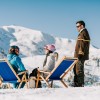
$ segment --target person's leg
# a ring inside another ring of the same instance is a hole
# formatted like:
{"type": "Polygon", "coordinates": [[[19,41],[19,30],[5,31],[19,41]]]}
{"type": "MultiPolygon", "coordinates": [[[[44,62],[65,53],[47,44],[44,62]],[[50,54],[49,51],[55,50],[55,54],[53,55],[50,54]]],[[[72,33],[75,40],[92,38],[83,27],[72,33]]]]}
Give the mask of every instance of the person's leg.
{"type": "Polygon", "coordinates": [[[19,88],[24,88],[25,84],[25,82],[22,82],[21,87],[19,88]]]}
{"type": "MultiPolygon", "coordinates": [[[[20,88],[24,88],[26,82],[22,82],[21,86],[20,87],[20,88]]],[[[22,79],[23,75],[19,75],[20,79],[22,79]]],[[[26,74],[26,78],[28,79],[28,74],[26,74]]],[[[21,83],[18,83],[18,87],[20,84],[21,83]]]]}
{"type": "Polygon", "coordinates": [[[76,72],[76,68],[77,64],[76,63],[73,70],[74,74],[74,87],[77,87],[78,85],[77,76],[76,72]]]}
{"type": "Polygon", "coordinates": [[[75,87],[80,87],[84,86],[84,60],[79,60],[78,62],[74,67],[74,83],[75,87]]]}
{"type": "Polygon", "coordinates": [[[78,87],[80,87],[84,86],[84,60],[79,60],[76,67],[76,71],[77,79],[78,87]]]}
{"type": "Polygon", "coordinates": [[[19,84],[20,83],[14,83],[13,86],[13,88],[18,88],[19,84]]]}

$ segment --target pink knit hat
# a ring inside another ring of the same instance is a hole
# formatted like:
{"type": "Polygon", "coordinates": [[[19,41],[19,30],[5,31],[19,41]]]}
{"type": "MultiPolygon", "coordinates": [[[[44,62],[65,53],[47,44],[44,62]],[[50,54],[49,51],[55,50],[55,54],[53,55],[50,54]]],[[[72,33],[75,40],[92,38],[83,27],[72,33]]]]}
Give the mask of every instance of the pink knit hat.
{"type": "Polygon", "coordinates": [[[49,50],[53,52],[56,50],[54,45],[50,44],[51,45],[47,45],[43,48],[49,50]]]}

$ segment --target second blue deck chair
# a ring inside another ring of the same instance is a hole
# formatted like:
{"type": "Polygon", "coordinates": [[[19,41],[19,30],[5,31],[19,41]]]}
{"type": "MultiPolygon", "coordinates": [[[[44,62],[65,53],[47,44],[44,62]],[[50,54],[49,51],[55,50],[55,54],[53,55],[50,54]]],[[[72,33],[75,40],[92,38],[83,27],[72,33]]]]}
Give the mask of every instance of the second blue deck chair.
{"type": "Polygon", "coordinates": [[[74,66],[77,62],[78,61],[77,58],[70,58],[64,57],[59,61],[58,62],[55,67],[51,72],[45,72],[40,70],[38,71],[38,75],[37,80],[36,87],[38,87],[38,81],[41,80],[45,81],[48,87],[51,87],[51,85],[49,85],[49,81],[51,80],[52,81],[57,80],[61,81],[61,82],[65,87],[69,87],[68,86],[64,81],[65,74],[66,75],[67,75],[69,71],[73,69],[74,66]],[[44,78],[42,73],[47,74],[48,74],[46,78],[44,78]]]}
{"type": "MultiPolygon", "coordinates": [[[[27,71],[24,71],[18,74],[15,72],[13,68],[10,64],[6,59],[0,59],[0,78],[2,79],[2,83],[15,83],[19,82],[20,83],[18,88],[20,88],[20,87],[22,83],[23,82],[27,83],[28,79],[27,81],[26,75],[27,71]],[[20,79],[21,78],[17,75],[22,75],[22,78],[20,79]]],[[[27,86],[28,88],[28,85],[27,86]]]]}

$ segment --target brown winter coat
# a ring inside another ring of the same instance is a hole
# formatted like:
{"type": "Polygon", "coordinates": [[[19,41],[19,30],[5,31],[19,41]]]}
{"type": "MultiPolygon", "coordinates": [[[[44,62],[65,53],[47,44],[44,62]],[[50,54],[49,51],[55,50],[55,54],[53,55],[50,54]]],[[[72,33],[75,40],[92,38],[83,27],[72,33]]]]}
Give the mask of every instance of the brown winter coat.
{"type": "Polygon", "coordinates": [[[87,29],[84,29],[79,33],[78,38],[76,44],[74,56],[75,57],[79,58],[78,57],[80,53],[82,56],[83,61],[84,60],[88,60],[89,58],[89,51],[90,41],[90,37],[88,32],[87,29]]]}

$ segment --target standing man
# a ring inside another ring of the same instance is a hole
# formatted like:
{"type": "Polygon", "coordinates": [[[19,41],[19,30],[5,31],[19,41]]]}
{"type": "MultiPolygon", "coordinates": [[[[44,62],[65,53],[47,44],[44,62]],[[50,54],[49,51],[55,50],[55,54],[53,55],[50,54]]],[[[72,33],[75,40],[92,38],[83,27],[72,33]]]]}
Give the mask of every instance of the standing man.
{"type": "Polygon", "coordinates": [[[77,23],[76,21],[76,26],[79,33],[76,44],[75,50],[74,57],[78,58],[78,62],[74,67],[74,86],[77,87],[83,87],[84,85],[84,64],[85,60],[88,60],[89,58],[89,51],[90,41],[90,37],[88,32],[86,28],[85,29],[85,25],[84,21],[78,21],[77,23]]]}

